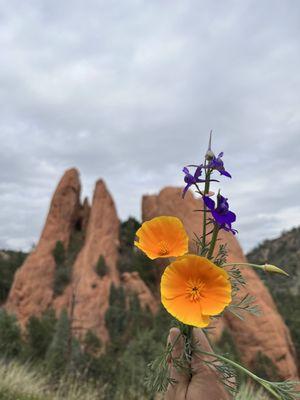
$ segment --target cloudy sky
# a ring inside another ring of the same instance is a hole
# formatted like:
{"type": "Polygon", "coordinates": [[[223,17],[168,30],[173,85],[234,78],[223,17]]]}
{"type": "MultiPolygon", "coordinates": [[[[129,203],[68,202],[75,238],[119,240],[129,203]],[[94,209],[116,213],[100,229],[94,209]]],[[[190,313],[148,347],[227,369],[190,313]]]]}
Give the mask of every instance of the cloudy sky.
{"type": "Polygon", "coordinates": [[[214,130],[214,151],[225,151],[224,162],[234,179],[222,179],[223,192],[229,197],[232,209],[237,213],[239,238],[246,251],[264,239],[276,237],[282,231],[300,224],[300,73],[300,2],[296,0],[231,1],[125,0],[116,1],[0,0],[0,140],[0,248],[28,249],[37,241],[47,213],[51,194],[65,169],[75,166],[80,170],[84,195],[91,195],[95,180],[103,176],[115,199],[120,217],[124,219],[131,215],[140,218],[140,201],[142,194],[156,192],[166,185],[182,185],[181,166],[202,161],[210,129],[214,130]]]}

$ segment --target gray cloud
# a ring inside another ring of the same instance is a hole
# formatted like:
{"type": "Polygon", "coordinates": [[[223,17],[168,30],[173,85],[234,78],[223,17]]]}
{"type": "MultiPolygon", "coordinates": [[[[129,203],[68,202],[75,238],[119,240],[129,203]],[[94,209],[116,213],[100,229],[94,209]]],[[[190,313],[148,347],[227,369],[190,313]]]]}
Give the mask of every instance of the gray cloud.
{"type": "Polygon", "coordinates": [[[157,191],[165,185],[182,185],[182,165],[200,161],[206,146],[208,131],[213,128],[215,150],[225,150],[226,165],[235,179],[221,182],[238,216],[237,228],[243,247],[248,250],[262,239],[277,236],[282,230],[300,224],[298,157],[300,141],[300,75],[300,28],[299,21],[300,5],[296,0],[253,2],[165,1],[128,0],[124,1],[29,1],[21,3],[13,0],[1,4],[0,43],[2,51],[0,70],[0,207],[0,247],[26,248],[36,241],[46,215],[51,194],[63,170],[75,165],[81,172],[85,194],[91,195],[95,179],[103,176],[115,198],[120,216],[140,215],[140,198],[143,193],[157,191]]]}

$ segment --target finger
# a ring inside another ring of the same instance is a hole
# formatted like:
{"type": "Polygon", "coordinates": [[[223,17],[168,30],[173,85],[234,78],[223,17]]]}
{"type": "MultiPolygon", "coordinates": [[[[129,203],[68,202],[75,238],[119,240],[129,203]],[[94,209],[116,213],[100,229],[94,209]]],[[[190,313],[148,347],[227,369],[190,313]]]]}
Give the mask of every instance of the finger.
{"type": "Polygon", "coordinates": [[[184,372],[179,370],[175,366],[173,360],[180,359],[183,353],[184,345],[184,341],[179,329],[175,328],[172,328],[169,333],[168,342],[172,346],[172,350],[170,360],[170,368],[169,372],[170,374],[170,378],[176,382],[169,385],[165,398],[165,400],[184,400],[186,395],[187,388],[189,381],[189,377],[184,372]]]}
{"type": "Polygon", "coordinates": [[[182,357],[184,349],[184,339],[178,328],[171,328],[170,332],[169,333],[169,343],[171,344],[172,348],[170,364],[170,374],[171,378],[176,380],[178,383],[182,383],[186,384],[189,380],[187,374],[181,371],[174,365],[174,361],[178,360],[182,357]]]}

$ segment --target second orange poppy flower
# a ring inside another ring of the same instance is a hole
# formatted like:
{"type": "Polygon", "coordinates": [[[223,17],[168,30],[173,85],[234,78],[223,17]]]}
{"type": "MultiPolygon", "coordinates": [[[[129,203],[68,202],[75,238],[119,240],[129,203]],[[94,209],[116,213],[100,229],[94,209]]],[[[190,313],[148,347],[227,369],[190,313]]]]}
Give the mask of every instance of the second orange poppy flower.
{"type": "Polygon", "coordinates": [[[178,257],[188,253],[188,236],[180,219],[172,216],[160,216],[162,217],[157,217],[143,223],[136,233],[138,240],[133,243],[140,249],[151,259],[161,258],[178,257]]]}

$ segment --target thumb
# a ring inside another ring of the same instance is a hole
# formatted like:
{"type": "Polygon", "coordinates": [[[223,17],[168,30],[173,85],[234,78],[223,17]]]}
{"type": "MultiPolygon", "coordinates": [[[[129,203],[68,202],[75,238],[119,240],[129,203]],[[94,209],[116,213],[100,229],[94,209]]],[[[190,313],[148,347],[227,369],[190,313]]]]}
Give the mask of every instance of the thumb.
{"type": "Polygon", "coordinates": [[[204,332],[198,328],[193,328],[193,342],[196,349],[193,353],[191,365],[193,375],[191,381],[186,398],[191,400],[196,398],[200,400],[204,399],[215,400],[226,400],[232,398],[226,390],[219,374],[216,369],[212,364],[208,365],[207,362],[214,363],[215,367],[218,363],[214,356],[205,355],[200,353],[197,349],[212,353],[213,351],[204,332]],[[201,393],[203,397],[199,396],[195,397],[197,393],[201,393]]]}
{"type": "MultiPolygon", "coordinates": [[[[207,362],[211,362],[216,359],[212,356],[205,355],[195,351],[193,354],[191,365],[193,373],[194,374],[201,373],[207,371],[209,368],[206,363],[207,362]]],[[[202,350],[208,352],[213,353],[213,351],[205,334],[202,329],[198,328],[194,328],[193,331],[193,344],[196,349],[202,350]]]]}

